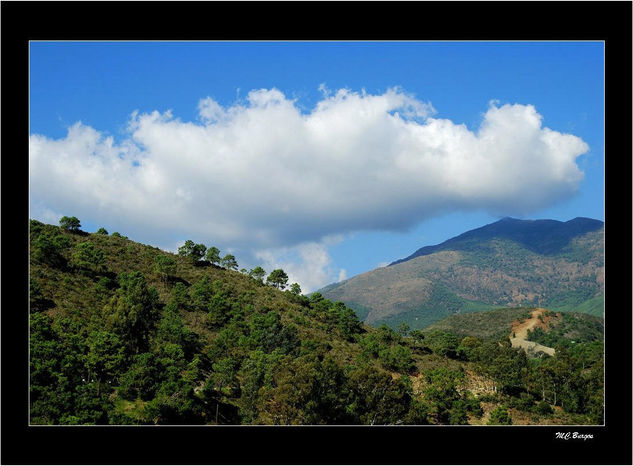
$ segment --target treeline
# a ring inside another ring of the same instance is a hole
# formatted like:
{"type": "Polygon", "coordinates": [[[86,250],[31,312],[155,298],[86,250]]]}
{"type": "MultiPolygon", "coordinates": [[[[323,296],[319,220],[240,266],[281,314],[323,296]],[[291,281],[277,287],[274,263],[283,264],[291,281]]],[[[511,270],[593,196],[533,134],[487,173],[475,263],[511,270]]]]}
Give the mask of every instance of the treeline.
{"type": "MultiPolygon", "coordinates": [[[[237,271],[239,266],[234,255],[230,254],[220,257],[220,250],[214,246],[208,248],[202,243],[196,244],[191,240],[187,240],[178,250],[178,254],[191,260],[193,265],[198,265],[203,257],[209,264],[219,266],[228,270],[233,270],[237,271]]],[[[277,288],[283,290],[287,287],[288,281],[288,275],[281,269],[275,269],[270,273],[266,279],[266,284],[277,288]]],[[[165,276],[169,277],[170,273],[175,275],[175,261],[167,256],[162,256],[156,259],[161,264],[162,272],[165,276]],[[164,271],[164,264],[168,264],[169,272],[164,271]]],[[[262,283],[267,272],[260,266],[248,270],[243,268],[239,271],[262,283]]],[[[292,283],[289,290],[294,294],[301,295],[301,289],[298,283],[292,283]]]]}

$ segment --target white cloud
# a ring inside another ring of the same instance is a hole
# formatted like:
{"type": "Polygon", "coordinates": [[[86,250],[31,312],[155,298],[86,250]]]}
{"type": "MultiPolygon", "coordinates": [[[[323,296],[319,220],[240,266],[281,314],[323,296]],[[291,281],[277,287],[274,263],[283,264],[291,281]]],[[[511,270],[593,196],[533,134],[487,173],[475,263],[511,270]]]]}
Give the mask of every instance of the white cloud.
{"type": "Polygon", "coordinates": [[[327,250],[327,244],[312,242],[292,247],[261,250],[255,252],[255,258],[262,263],[262,267],[269,273],[274,269],[281,268],[288,274],[289,284],[296,282],[300,285],[303,293],[309,293],[329,283],[336,281],[337,273],[339,278],[346,275],[344,269],[337,270],[332,263],[332,259],[327,250]]]}
{"type": "Polygon", "coordinates": [[[248,252],[294,247],[312,254],[304,263],[325,267],[318,257],[323,238],[364,230],[404,230],[431,216],[449,211],[475,209],[502,215],[523,215],[575,194],[583,175],[575,160],[589,148],[580,138],[542,127],[542,118],[532,105],[501,105],[492,101],[476,132],[446,119],[434,118],[434,108],[397,88],[378,95],[346,90],[331,91],[322,86],[323,97],[311,111],[303,114],[295,102],[276,89],[252,90],[244,100],[225,108],[209,97],[199,101],[199,122],[182,122],[169,113],[132,114],[128,127],[129,135],[118,143],[97,130],[78,123],[69,128],[66,138],[54,140],[38,134],[30,137],[30,187],[32,216],[47,209],[113,226],[133,238],[136,231],[161,245],[188,238],[248,252]],[[306,244],[321,245],[311,250],[306,244]]]}

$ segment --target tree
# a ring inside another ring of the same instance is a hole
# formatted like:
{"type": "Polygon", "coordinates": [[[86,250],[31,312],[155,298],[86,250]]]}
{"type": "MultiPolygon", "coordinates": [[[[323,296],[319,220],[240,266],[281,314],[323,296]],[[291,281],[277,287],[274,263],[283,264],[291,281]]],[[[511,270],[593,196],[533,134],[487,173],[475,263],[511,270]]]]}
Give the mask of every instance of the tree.
{"type": "Polygon", "coordinates": [[[421,344],[424,340],[425,336],[421,330],[414,330],[409,332],[409,335],[413,340],[416,344],[421,344]]]}
{"type": "Polygon", "coordinates": [[[95,247],[91,242],[87,241],[76,245],[72,257],[73,264],[80,270],[90,270],[96,272],[101,272],[105,270],[105,257],[103,251],[95,247]]]}
{"type": "Polygon", "coordinates": [[[409,412],[411,400],[411,396],[408,392],[402,379],[393,379],[389,373],[378,369],[372,366],[365,366],[350,372],[347,383],[350,393],[350,403],[347,410],[356,419],[355,423],[374,425],[398,424],[403,423],[409,412]]]}
{"type": "Polygon", "coordinates": [[[116,294],[104,308],[105,319],[108,325],[127,346],[128,352],[133,353],[147,349],[149,345],[149,337],[160,317],[160,311],[158,307],[158,292],[153,288],[148,288],[145,278],[141,272],[119,273],[120,286],[116,294]]]}
{"type": "Polygon", "coordinates": [[[402,372],[408,372],[414,367],[410,349],[400,344],[393,345],[395,346],[386,347],[379,352],[379,357],[383,365],[387,369],[402,372]]]}
{"type": "Polygon", "coordinates": [[[87,340],[88,348],[88,353],[86,357],[86,367],[88,371],[89,380],[94,379],[97,383],[98,392],[100,392],[101,383],[109,382],[115,379],[118,371],[124,360],[124,346],[117,335],[103,330],[98,330],[90,333],[87,340]]]}
{"type": "Polygon", "coordinates": [[[402,322],[398,325],[397,330],[397,332],[402,336],[404,337],[405,336],[409,333],[410,329],[410,327],[406,322],[402,322]]]}
{"type": "Polygon", "coordinates": [[[451,358],[456,356],[456,351],[460,341],[458,337],[452,333],[439,330],[435,330],[426,334],[425,343],[435,353],[442,356],[451,358]]]}
{"type": "Polygon", "coordinates": [[[238,264],[234,256],[230,254],[227,254],[221,259],[221,263],[223,267],[230,270],[230,269],[237,270],[238,268],[238,264]]]}
{"type": "Polygon", "coordinates": [[[267,278],[266,283],[275,287],[282,290],[286,287],[288,279],[288,275],[281,269],[276,269],[271,272],[267,278]]]}
{"type": "Polygon", "coordinates": [[[60,225],[62,229],[72,232],[77,232],[81,226],[79,219],[73,216],[74,217],[63,216],[60,220],[60,225]]]}
{"type": "Polygon", "coordinates": [[[52,266],[60,266],[64,264],[66,260],[62,254],[63,250],[70,246],[70,240],[64,235],[48,231],[41,234],[33,241],[34,257],[39,261],[52,266]]]}
{"type": "MultiPolygon", "coordinates": [[[[429,412],[438,424],[444,424],[451,423],[451,411],[454,403],[460,399],[460,395],[457,389],[458,383],[463,377],[463,374],[458,371],[442,367],[425,372],[427,384],[423,391],[424,391],[425,400],[429,403],[429,412]]],[[[453,415],[453,422],[461,417],[456,411],[453,415]]]]}
{"type": "Polygon", "coordinates": [[[297,283],[293,283],[290,288],[290,292],[293,294],[297,295],[297,296],[301,294],[301,288],[299,284],[297,283]]]}
{"type": "Polygon", "coordinates": [[[263,279],[266,274],[265,270],[262,267],[258,266],[250,270],[249,275],[249,276],[253,278],[261,283],[263,283],[263,279]]]}
{"type": "Polygon", "coordinates": [[[221,260],[219,253],[220,253],[219,249],[217,247],[211,246],[207,251],[205,259],[212,264],[215,265],[220,264],[221,260]]]}
{"type": "Polygon", "coordinates": [[[169,280],[169,277],[174,276],[176,272],[176,263],[174,259],[166,255],[159,255],[155,256],[155,265],[154,269],[156,273],[160,276],[163,281],[169,280]]]}
{"type": "Polygon", "coordinates": [[[108,235],[108,231],[104,228],[102,227],[98,229],[96,233],[98,234],[107,235],[108,235]]]}
{"type": "Polygon", "coordinates": [[[205,254],[206,250],[206,246],[203,244],[196,244],[191,240],[187,240],[183,246],[179,247],[178,252],[179,255],[190,258],[194,264],[202,258],[205,254]]]}
{"type": "Polygon", "coordinates": [[[337,327],[343,337],[349,340],[351,340],[354,334],[362,333],[362,328],[357,316],[353,309],[346,307],[343,303],[337,302],[334,307],[338,312],[338,318],[337,327]]]}
{"type": "Polygon", "coordinates": [[[158,382],[160,381],[161,371],[156,356],[152,353],[140,353],[134,356],[128,370],[120,377],[119,393],[124,397],[131,400],[138,398],[146,401],[150,400],[154,397],[158,382]]]}

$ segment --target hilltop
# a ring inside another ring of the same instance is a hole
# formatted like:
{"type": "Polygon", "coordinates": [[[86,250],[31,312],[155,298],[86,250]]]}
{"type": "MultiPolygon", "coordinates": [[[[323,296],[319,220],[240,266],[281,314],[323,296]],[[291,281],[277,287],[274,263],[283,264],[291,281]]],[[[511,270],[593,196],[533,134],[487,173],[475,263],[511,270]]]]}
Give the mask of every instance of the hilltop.
{"type": "Polygon", "coordinates": [[[451,315],[504,307],[536,306],[558,311],[575,311],[602,316],[604,299],[604,223],[597,220],[578,218],[565,222],[550,220],[519,220],[506,218],[499,221],[465,233],[437,245],[422,248],[407,258],[329,286],[319,291],[328,299],[341,300],[356,311],[364,322],[374,325],[385,323],[395,326],[404,321],[413,328],[422,328],[451,315]]]}
{"type": "Polygon", "coordinates": [[[449,331],[410,331],[404,326],[395,331],[385,326],[375,329],[364,325],[344,302],[332,302],[318,293],[303,297],[298,289],[285,290],[282,283],[255,271],[238,271],[236,258],[223,260],[220,265],[200,259],[200,245],[185,243],[179,256],[101,229],[96,233],[82,232],[77,225],[61,228],[31,220],[30,231],[30,424],[439,424],[590,424],[602,421],[602,348],[581,343],[549,359],[535,359],[509,345],[508,339],[465,337],[449,331]],[[562,390],[557,378],[571,376],[577,381],[562,390]]]}

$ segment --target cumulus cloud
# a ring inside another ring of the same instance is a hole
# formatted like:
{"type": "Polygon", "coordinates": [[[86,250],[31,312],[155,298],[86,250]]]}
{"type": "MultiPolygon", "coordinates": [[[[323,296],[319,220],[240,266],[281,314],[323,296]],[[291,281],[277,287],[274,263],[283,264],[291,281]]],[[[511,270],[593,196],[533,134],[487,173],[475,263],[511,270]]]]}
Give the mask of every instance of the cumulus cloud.
{"type": "Polygon", "coordinates": [[[337,270],[327,249],[327,243],[308,242],[292,247],[261,250],[255,252],[255,257],[268,273],[274,269],[281,268],[288,274],[289,284],[296,282],[301,286],[303,294],[314,291],[323,286],[334,281],[340,281],[346,277],[345,269],[337,270]],[[338,280],[336,279],[338,272],[338,280]]]}
{"type": "Polygon", "coordinates": [[[170,113],[131,114],[127,136],[121,142],[79,122],[70,127],[65,138],[56,140],[36,134],[30,136],[30,189],[32,210],[47,209],[93,219],[98,223],[115,222],[121,231],[151,231],[155,240],[195,239],[247,251],[271,251],[313,244],[315,258],[323,237],[363,230],[403,231],[434,215],[456,210],[481,209],[499,215],[526,215],[574,194],[583,176],[575,160],[589,148],[580,138],[542,126],[542,117],[532,105],[490,103],[477,130],[437,117],[434,107],[397,88],[375,95],[347,90],[330,91],[322,87],[323,98],[309,112],[302,112],[296,101],[276,89],[252,90],[245,99],[224,107],[210,97],[199,100],[197,122],[182,121],[170,113]]]}

